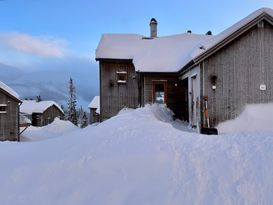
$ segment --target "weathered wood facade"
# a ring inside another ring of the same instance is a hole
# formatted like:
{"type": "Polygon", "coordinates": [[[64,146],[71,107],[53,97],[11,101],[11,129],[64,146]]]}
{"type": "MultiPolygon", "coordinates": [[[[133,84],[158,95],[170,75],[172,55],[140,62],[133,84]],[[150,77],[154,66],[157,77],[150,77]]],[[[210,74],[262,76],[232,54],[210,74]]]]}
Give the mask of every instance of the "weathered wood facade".
{"type": "Polygon", "coordinates": [[[183,103],[185,103],[185,99],[187,94],[187,91],[185,86],[183,86],[183,82],[179,79],[177,74],[169,74],[163,73],[165,74],[155,73],[142,73],[141,75],[143,79],[141,83],[142,91],[143,95],[141,96],[142,98],[142,104],[140,105],[143,105],[151,103],[155,103],[155,85],[160,84],[164,85],[164,103],[174,112],[175,116],[176,117],[188,121],[187,117],[183,108],[183,103]]]}
{"type": "Polygon", "coordinates": [[[19,141],[19,106],[20,100],[14,97],[4,90],[3,91],[0,87],[0,108],[1,106],[0,115],[0,141],[8,140],[13,141],[19,141]]]}
{"type": "MultiPolygon", "coordinates": [[[[186,93],[185,89],[182,85],[182,81],[179,79],[177,74],[143,73],[137,73],[132,62],[128,61],[117,61],[105,60],[100,62],[100,83],[101,109],[100,116],[102,120],[109,118],[115,115],[123,108],[135,108],[156,102],[155,101],[155,84],[163,84],[164,90],[165,102],[170,109],[172,109],[176,117],[187,120],[189,120],[182,116],[183,108],[181,105],[184,101],[186,93]],[[119,81],[118,75],[121,73],[126,75],[126,76],[124,81],[119,81]]],[[[96,118],[93,113],[91,118],[96,118]]]]}
{"type": "Polygon", "coordinates": [[[100,122],[100,114],[99,114],[96,112],[97,108],[89,108],[90,111],[89,124],[100,122]]]}
{"type": "MultiPolygon", "coordinates": [[[[122,107],[132,107],[143,106],[148,103],[153,103],[159,101],[167,104],[167,106],[173,110],[176,116],[190,123],[194,127],[200,128],[208,126],[204,114],[204,98],[208,99],[208,107],[210,127],[215,127],[221,122],[236,118],[243,110],[246,104],[264,103],[273,102],[273,9],[263,8],[254,12],[246,18],[217,35],[194,46],[187,51],[181,55],[182,59],[188,56],[193,56],[187,62],[182,64],[176,71],[168,72],[168,68],[164,72],[154,69],[161,65],[154,58],[148,63],[149,67],[143,66],[142,71],[137,68],[135,70],[133,62],[140,62],[150,60],[145,57],[145,51],[139,53],[140,48],[139,45],[150,49],[148,53],[157,53],[155,48],[159,47],[158,43],[152,44],[154,40],[147,41],[149,46],[145,47],[146,43],[140,40],[147,38],[138,39],[138,41],[129,36],[125,36],[126,40],[121,48],[114,43],[116,39],[121,39],[114,36],[108,36],[104,39],[99,47],[100,51],[98,56],[111,57],[107,63],[101,59],[97,58],[100,62],[100,84],[102,100],[101,101],[102,118],[114,116],[122,107]],[[131,49],[126,50],[126,43],[129,41],[136,42],[136,51],[132,52],[132,56],[136,53],[135,59],[127,60],[123,60],[113,59],[113,53],[108,53],[108,46],[112,45],[114,50],[119,51],[118,55],[122,54],[125,58],[129,56],[125,51],[131,52],[131,49]],[[127,67],[128,79],[128,83],[125,85],[116,83],[116,74],[122,67],[127,67]],[[114,82],[109,87],[110,82],[114,82]]],[[[168,56],[168,52],[161,56],[160,50],[158,58],[168,56]]],[[[167,38],[163,38],[162,44],[168,47],[164,43],[167,38]]],[[[154,41],[155,42],[160,42],[160,38],[154,41]]],[[[190,33],[186,37],[190,40],[190,33]]],[[[200,38],[197,35],[193,38],[200,38]]],[[[164,59],[163,63],[169,59],[164,59]]],[[[177,60],[175,57],[170,59],[177,60]]]]}
{"type": "Polygon", "coordinates": [[[243,110],[246,104],[273,102],[273,26],[266,21],[263,20],[256,23],[252,28],[241,35],[215,53],[204,60],[201,64],[201,92],[203,96],[208,96],[209,102],[209,111],[211,126],[215,126],[220,122],[236,118],[243,110]],[[216,89],[212,89],[212,76],[217,76],[216,89]]]}
{"type": "Polygon", "coordinates": [[[59,110],[55,105],[53,105],[48,108],[42,113],[32,113],[32,125],[35,126],[44,126],[49,124],[53,122],[56,117],[59,117],[60,119],[64,119],[64,113],[59,110]]]}
{"type": "Polygon", "coordinates": [[[125,61],[113,60],[114,61],[100,60],[100,99],[101,97],[100,106],[101,110],[100,114],[102,119],[106,119],[111,117],[117,114],[121,109],[126,107],[131,108],[137,108],[140,104],[139,97],[138,76],[135,71],[133,64],[129,61],[125,61]],[[124,80],[118,79],[119,75],[124,75],[124,80]]]}

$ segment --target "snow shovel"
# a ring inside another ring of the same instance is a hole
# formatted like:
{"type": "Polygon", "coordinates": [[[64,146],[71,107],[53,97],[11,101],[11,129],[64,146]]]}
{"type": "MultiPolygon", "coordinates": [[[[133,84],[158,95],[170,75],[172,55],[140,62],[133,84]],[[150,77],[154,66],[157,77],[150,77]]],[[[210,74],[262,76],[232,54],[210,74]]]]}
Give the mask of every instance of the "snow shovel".
{"type": "Polygon", "coordinates": [[[210,128],[209,116],[208,111],[208,96],[204,96],[203,98],[204,102],[204,113],[207,125],[207,127],[202,127],[201,129],[201,133],[203,134],[212,135],[216,135],[218,134],[218,130],[215,128],[210,128]]]}

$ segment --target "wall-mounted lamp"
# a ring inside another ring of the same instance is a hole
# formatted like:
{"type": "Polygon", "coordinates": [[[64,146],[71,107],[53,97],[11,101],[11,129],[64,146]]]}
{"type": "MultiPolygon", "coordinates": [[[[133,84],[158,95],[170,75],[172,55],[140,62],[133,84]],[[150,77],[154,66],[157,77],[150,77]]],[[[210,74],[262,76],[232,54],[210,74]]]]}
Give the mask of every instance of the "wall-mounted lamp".
{"type": "Polygon", "coordinates": [[[215,90],[216,90],[217,74],[216,76],[216,74],[212,74],[210,77],[211,82],[212,86],[212,89],[215,90]]]}

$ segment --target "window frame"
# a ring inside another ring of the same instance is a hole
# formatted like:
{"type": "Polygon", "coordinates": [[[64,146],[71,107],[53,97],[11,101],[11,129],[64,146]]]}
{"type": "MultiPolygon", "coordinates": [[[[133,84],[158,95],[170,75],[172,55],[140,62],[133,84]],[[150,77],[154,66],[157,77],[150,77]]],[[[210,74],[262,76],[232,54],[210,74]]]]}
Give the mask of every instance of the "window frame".
{"type": "Polygon", "coordinates": [[[155,98],[156,89],[155,91],[156,85],[157,85],[159,84],[164,86],[164,100],[163,104],[166,104],[166,106],[168,101],[167,96],[167,80],[152,80],[153,90],[152,101],[153,103],[157,102],[155,100],[156,96],[155,98]]]}
{"type": "Polygon", "coordinates": [[[118,84],[126,84],[127,82],[127,71],[117,71],[116,74],[116,80],[118,84]]]}
{"type": "Polygon", "coordinates": [[[7,106],[9,105],[5,104],[0,104],[0,114],[6,114],[7,112],[7,106]]]}

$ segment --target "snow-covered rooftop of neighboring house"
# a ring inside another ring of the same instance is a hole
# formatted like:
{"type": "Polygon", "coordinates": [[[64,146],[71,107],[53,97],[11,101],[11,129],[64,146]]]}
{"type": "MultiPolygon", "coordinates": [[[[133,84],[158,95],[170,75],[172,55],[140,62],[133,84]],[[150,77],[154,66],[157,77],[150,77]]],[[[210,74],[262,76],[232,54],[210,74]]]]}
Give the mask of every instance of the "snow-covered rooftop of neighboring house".
{"type": "Polygon", "coordinates": [[[104,34],[101,39],[96,52],[96,59],[119,59],[132,60],[135,67],[136,71],[145,72],[177,72],[184,66],[193,58],[192,54],[194,53],[195,49],[199,49],[200,45],[205,41],[213,37],[209,35],[203,35],[188,33],[182,34],[155,38],[151,39],[145,38],[144,36],[135,34],[104,34]]]}
{"type": "Polygon", "coordinates": [[[19,99],[19,95],[11,88],[4,83],[0,81],[0,88],[8,93],[15,98],[19,99]]]}
{"type": "Polygon", "coordinates": [[[208,35],[201,35],[189,33],[148,39],[141,35],[135,34],[104,34],[101,39],[96,51],[96,59],[116,59],[133,60],[136,71],[145,72],[176,72],[180,70],[192,60],[197,59],[202,54],[222,41],[261,15],[265,13],[273,17],[273,10],[269,8],[262,8],[252,13],[240,21],[219,34],[214,36],[208,35]]]}
{"type": "Polygon", "coordinates": [[[94,96],[94,97],[88,107],[89,108],[96,108],[96,113],[100,114],[100,96],[94,96]]]}
{"type": "Polygon", "coordinates": [[[63,111],[62,109],[56,102],[52,101],[42,101],[38,102],[35,100],[25,100],[21,101],[23,102],[21,106],[20,107],[20,112],[25,113],[31,115],[33,113],[42,113],[48,109],[50,107],[54,105],[63,113],[63,111]]]}
{"type": "Polygon", "coordinates": [[[21,113],[20,112],[19,119],[20,125],[27,124],[31,124],[31,120],[25,116],[21,113]]]}

